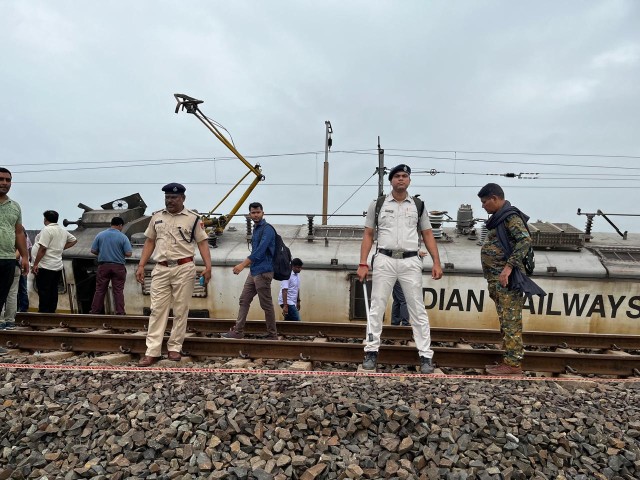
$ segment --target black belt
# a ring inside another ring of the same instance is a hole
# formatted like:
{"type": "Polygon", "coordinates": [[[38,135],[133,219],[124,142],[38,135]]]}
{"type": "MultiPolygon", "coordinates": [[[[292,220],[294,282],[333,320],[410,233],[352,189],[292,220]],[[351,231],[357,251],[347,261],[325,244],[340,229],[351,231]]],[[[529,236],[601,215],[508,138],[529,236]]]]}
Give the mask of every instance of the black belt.
{"type": "Polygon", "coordinates": [[[378,252],[386,256],[398,259],[409,258],[418,255],[418,251],[401,251],[395,250],[397,251],[382,248],[378,248],[378,252]]]}

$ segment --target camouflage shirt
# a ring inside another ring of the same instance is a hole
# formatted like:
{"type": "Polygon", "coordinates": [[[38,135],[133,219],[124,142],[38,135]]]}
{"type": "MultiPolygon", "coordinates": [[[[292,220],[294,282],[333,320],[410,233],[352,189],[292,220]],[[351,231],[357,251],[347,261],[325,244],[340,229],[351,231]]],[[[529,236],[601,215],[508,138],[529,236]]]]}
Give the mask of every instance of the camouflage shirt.
{"type": "Polygon", "coordinates": [[[505,253],[500,243],[497,233],[497,229],[490,229],[481,250],[481,260],[484,276],[489,281],[497,281],[500,274],[507,263],[512,266],[517,266],[520,270],[524,271],[523,260],[531,244],[530,236],[522,219],[518,215],[512,214],[503,222],[507,230],[510,243],[513,250],[511,256],[507,259],[504,258],[505,253]]]}

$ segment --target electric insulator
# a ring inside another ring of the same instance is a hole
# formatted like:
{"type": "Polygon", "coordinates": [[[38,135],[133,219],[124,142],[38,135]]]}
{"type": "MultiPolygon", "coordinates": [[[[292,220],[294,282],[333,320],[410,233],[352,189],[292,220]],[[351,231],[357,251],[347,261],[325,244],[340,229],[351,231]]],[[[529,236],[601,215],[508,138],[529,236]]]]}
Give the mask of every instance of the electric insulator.
{"type": "Polygon", "coordinates": [[[590,235],[594,218],[594,216],[592,215],[587,215],[586,225],[585,230],[586,235],[590,235]]]}

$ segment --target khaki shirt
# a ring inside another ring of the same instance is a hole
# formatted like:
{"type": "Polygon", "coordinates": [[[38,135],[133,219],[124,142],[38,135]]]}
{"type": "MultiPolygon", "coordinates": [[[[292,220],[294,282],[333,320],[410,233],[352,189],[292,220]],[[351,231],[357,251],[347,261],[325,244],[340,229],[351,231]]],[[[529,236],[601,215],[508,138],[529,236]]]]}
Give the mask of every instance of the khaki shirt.
{"type": "MultiPolygon", "coordinates": [[[[420,226],[420,231],[432,229],[429,219],[426,203],[422,215],[418,220],[418,210],[412,198],[408,195],[404,201],[398,203],[390,193],[386,198],[381,207],[378,220],[378,235],[377,240],[379,248],[394,250],[415,251],[419,250],[418,221],[420,226]]],[[[365,227],[375,229],[375,213],[376,201],[374,200],[369,206],[365,223],[365,227]]]]}
{"type": "Polygon", "coordinates": [[[156,241],[153,258],[156,262],[172,260],[173,261],[192,256],[194,255],[197,243],[207,239],[207,235],[204,229],[204,225],[196,213],[184,208],[180,213],[172,214],[165,209],[154,213],[145,232],[145,236],[156,241]],[[195,223],[195,228],[192,243],[189,242],[195,223]]]}

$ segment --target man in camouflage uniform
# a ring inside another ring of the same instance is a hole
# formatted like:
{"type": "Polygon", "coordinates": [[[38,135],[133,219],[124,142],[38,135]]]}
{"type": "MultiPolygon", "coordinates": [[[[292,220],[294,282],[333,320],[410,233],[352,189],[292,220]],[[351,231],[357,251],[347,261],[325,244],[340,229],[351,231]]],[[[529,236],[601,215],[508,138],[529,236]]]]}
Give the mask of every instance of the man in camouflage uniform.
{"type": "Polygon", "coordinates": [[[490,375],[513,375],[522,374],[521,364],[524,356],[524,348],[522,338],[522,311],[525,299],[525,293],[534,294],[545,294],[532,282],[525,282],[538,288],[540,291],[518,288],[514,288],[514,275],[518,269],[520,278],[524,277],[523,260],[531,244],[531,239],[525,223],[529,218],[504,199],[504,190],[496,183],[489,183],[482,188],[478,195],[486,212],[492,215],[487,224],[488,234],[481,250],[481,260],[484,276],[487,280],[490,297],[495,303],[503,338],[504,357],[502,364],[485,367],[490,375]],[[508,241],[511,253],[505,252],[503,241],[508,241]],[[500,228],[504,228],[502,242],[500,238],[500,228]]]}

